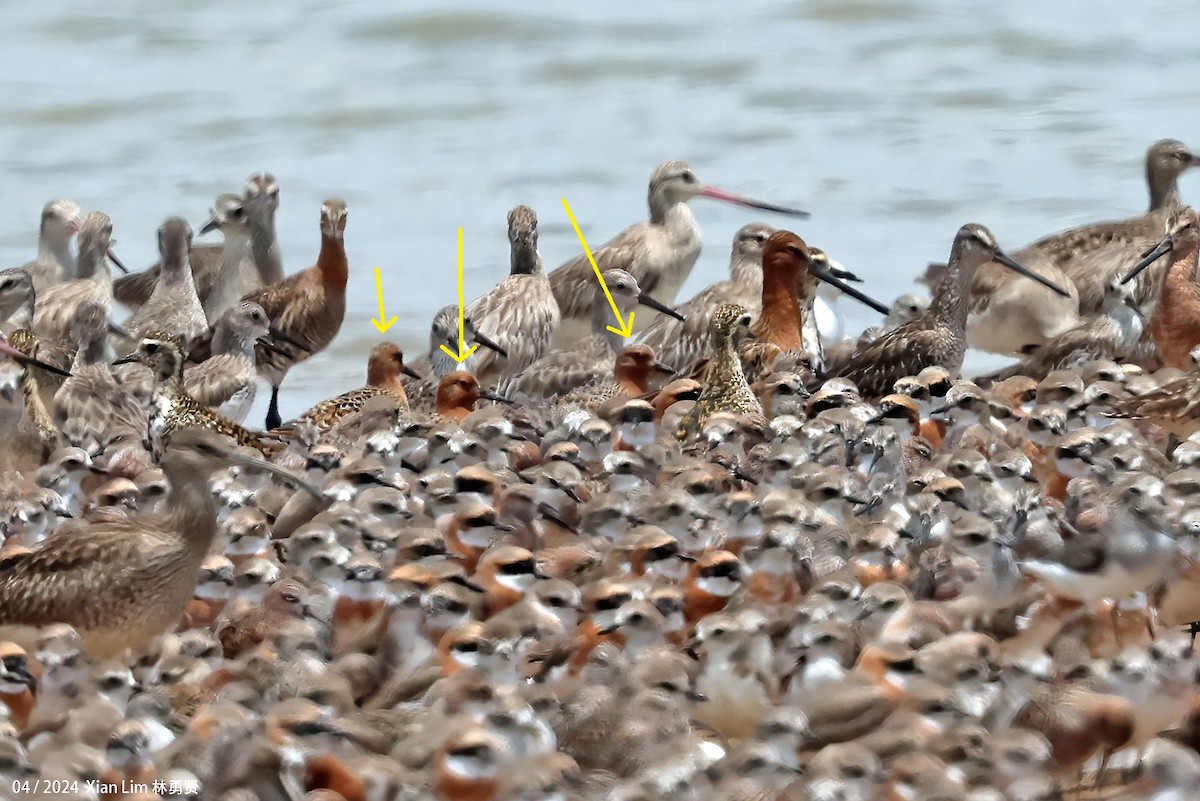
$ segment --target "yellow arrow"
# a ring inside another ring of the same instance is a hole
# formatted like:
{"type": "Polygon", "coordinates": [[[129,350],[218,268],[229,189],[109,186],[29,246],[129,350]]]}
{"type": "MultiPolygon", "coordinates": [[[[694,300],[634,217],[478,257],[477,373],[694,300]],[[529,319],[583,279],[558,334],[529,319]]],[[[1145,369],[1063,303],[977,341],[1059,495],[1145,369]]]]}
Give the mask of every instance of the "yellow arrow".
{"type": "Polygon", "coordinates": [[[372,322],[381,333],[385,332],[398,320],[397,316],[392,316],[390,319],[385,316],[384,294],[381,279],[380,268],[376,266],[375,273],[379,305],[379,315],[378,319],[372,318],[372,322]]]}
{"type": "Polygon", "coordinates": [[[562,198],[562,203],[601,286],[620,327],[607,326],[607,330],[627,339],[632,333],[634,318],[634,312],[630,311],[627,321],[622,319],[618,308],[595,260],[566,199],[562,198]]]}
{"type": "Polygon", "coordinates": [[[446,345],[441,345],[442,350],[459,364],[466,360],[479,346],[473,345],[464,351],[465,339],[465,308],[463,290],[463,230],[460,226],[458,230],[458,309],[459,325],[458,350],[457,354],[446,345]]]}

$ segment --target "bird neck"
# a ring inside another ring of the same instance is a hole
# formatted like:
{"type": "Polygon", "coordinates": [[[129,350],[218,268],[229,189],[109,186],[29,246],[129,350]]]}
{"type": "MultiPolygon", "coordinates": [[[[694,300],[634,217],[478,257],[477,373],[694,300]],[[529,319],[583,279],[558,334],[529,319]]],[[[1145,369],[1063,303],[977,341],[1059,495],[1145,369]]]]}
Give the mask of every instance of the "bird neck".
{"type": "Polygon", "coordinates": [[[543,269],[542,261],[538,252],[536,244],[518,241],[513,243],[510,249],[510,275],[534,275],[542,273],[543,269]]]}
{"type": "Polygon", "coordinates": [[[1153,212],[1161,209],[1173,209],[1182,205],[1182,199],[1178,187],[1178,175],[1172,172],[1164,173],[1158,173],[1147,166],[1147,181],[1150,198],[1149,211],[1153,212]]]}
{"type": "Polygon", "coordinates": [[[38,262],[56,262],[63,268],[63,278],[70,278],[75,274],[76,266],[76,259],[70,248],[70,237],[48,235],[39,237],[38,250],[38,262]]]}
{"type": "Polygon", "coordinates": [[[649,389],[648,373],[642,369],[636,367],[629,369],[622,369],[615,372],[614,377],[621,395],[632,398],[638,397],[645,394],[649,389]]]}
{"type": "Polygon", "coordinates": [[[90,332],[84,340],[80,342],[73,364],[73,370],[96,364],[107,363],[107,332],[102,330],[97,332],[90,332]]]}
{"type": "Polygon", "coordinates": [[[249,239],[252,257],[264,286],[276,283],[283,278],[281,259],[276,237],[273,214],[264,218],[252,220],[249,235],[249,239]]]}
{"type": "Polygon", "coordinates": [[[317,262],[325,286],[333,291],[344,293],[348,279],[348,261],[344,245],[344,240],[339,236],[331,236],[323,234],[321,247],[317,262]]]}
{"type": "Polygon", "coordinates": [[[1193,297],[1196,291],[1196,274],[1200,237],[1189,235],[1180,240],[1171,256],[1171,262],[1165,274],[1160,292],[1160,301],[1169,301],[1173,297],[1188,297],[1189,290],[1193,297]]]}
{"type": "Polygon", "coordinates": [[[392,366],[379,366],[368,363],[368,369],[367,382],[368,386],[380,388],[399,398],[407,396],[399,373],[392,366]]]}
{"type": "Polygon", "coordinates": [[[194,555],[204,556],[208,553],[217,531],[216,519],[218,510],[208,482],[208,472],[202,469],[199,476],[196,470],[168,451],[163,461],[162,467],[171,489],[170,516],[172,529],[180,534],[188,551],[194,555]]]}
{"type": "Polygon", "coordinates": [[[950,262],[934,292],[929,308],[929,316],[955,329],[965,329],[970,306],[970,295],[969,288],[973,279],[977,265],[971,265],[952,255],[950,262]]]}
{"type": "Polygon", "coordinates": [[[107,248],[97,245],[90,245],[81,249],[76,265],[76,276],[80,279],[91,279],[101,284],[107,283],[111,285],[111,276],[107,264],[107,248]]]}
{"type": "Polygon", "coordinates": [[[756,336],[761,340],[788,350],[797,350],[801,347],[802,329],[802,311],[797,285],[797,276],[790,270],[763,271],[762,310],[754,329],[756,336]]]}

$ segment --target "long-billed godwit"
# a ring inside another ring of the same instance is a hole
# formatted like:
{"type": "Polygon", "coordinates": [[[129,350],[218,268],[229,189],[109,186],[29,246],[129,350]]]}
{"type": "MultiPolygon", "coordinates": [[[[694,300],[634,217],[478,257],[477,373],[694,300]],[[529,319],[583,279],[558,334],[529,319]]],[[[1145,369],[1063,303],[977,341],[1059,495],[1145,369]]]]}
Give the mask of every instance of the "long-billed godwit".
{"type": "MultiPolygon", "coordinates": [[[[1177,180],[1187,168],[1200,164],[1200,159],[1175,139],[1163,139],[1151,145],[1146,154],[1146,175],[1150,200],[1148,213],[1133,218],[1078,227],[1046,237],[1013,254],[1016,260],[1071,293],[1069,298],[1031,289],[993,263],[980,268],[972,285],[972,308],[968,326],[970,346],[997,353],[1021,353],[1067,331],[1078,323],[1077,313],[1095,314],[1101,310],[1109,281],[1135,261],[1161,237],[1164,225],[1181,202],[1177,180]]],[[[1134,296],[1138,304],[1146,308],[1157,292],[1161,270],[1145,274],[1138,282],[1134,296]]]]}
{"type": "Polygon", "coordinates": [[[256,351],[258,371],[271,384],[272,392],[266,423],[267,428],[276,428],[282,421],[278,404],[279,388],[291,367],[324,349],[338,333],[344,319],[349,266],[344,241],[347,213],[345,201],[330,198],[323,203],[320,218],[321,245],[316,264],[277,283],[266,286],[245,298],[261,305],[276,328],[302,347],[276,340],[274,351],[260,345],[256,351]]]}
{"type": "MultiPolygon", "coordinates": [[[[648,193],[649,221],[632,225],[592,252],[600,271],[616,268],[630,272],[644,290],[661,303],[670,306],[695,265],[701,249],[701,231],[686,203],[698,195],[754,208],[802,217],[808,217],[806,212],[751,200],[702,183],[688,165],[680,161],[670,161],[659,165],[650,178],[648,193]]],[[[550,273],[549,277],[563,317],[555,342],[561,345],[587,335],[595,274],[585,254],[581,254],[550,273]]],[[[643,330],[655,315],[646,315],[635,318],[635,330],[643,330]]]]}
{"type": "Polygon", "coordinates": [[[959,229],[954,241],[947,269],[936,289],[929,310],[921,316],[890,331],[827,367],[827,374],[848,378],[855,383],[863,397],[881,397],[891,392],[896,379],[919,374],[926,367],[941,365],[954,377],[960,372],[967,345],[966,326],[971,304],[969,292],[976,270],[984,264],[993,261],[1033,280],[1065,297],[1067,292],[1039,274],[1032,272],[1001,251],[990,231],[979,224],[968,224],[959,229]]]}

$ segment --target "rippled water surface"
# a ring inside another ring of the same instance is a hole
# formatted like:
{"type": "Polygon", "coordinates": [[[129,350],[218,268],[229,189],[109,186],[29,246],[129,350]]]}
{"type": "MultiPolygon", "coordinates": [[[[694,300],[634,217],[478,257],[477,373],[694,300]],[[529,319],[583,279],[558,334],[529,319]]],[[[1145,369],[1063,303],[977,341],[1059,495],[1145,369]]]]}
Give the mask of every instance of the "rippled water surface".
{"type": "MultiPolygon", "coordinates": [[[[505,213],[518,202],[540,210],[542,254],[550,268],[576,254],[578,244],[560,208],[565,195],[594,243],[645,215],[645,181],[656,162],[685,158],[707,182],[813,211],[796,230],[865,278],[872,293],[885,300],[906,289],[928,260],[944,258],[955,229],[969,219],[987,223],[1010,250],[1061,226],[1141,212],[1145,203],[1141,158],[1150,140],[1171,135],[1200,148],[1200,55],[1192,15],[1175,2],[1102,0],[1004,4],[950,0],[853,0],[557,4],[496,0],[487,3],[265,0],[255,3],[123,0],[95,3],[43,0],[4,6],[0,35],[0,264],[13,266],[33,257],[39,208],[50,197],[66,196],[113,216],[122,259],[140,267],[156,258],[154,230],[166,215],[181,214],[199,228],[216,193],[238,190],[247,175],[263,168],[276,174],[283,190],[279,221],[286,270],[302,269],[316,259],[318,206],[326,196],[343,195],[350,205],[351,298],[345,326],[331,349],[291,372],[282,398],[285,417],[323,396],[362,383],[376,306],[372,267],[380,266],[402,344],[421,348],[433,309],[455,299],[456,228],[465,228],[466,294],[476,296],[507,272],[505,213]]],[[[708,242],[683,296],[725,274],[730,239],[747,211],[701,199],[692,204],[708,242]]],[[[851,331],[878,321],[870,310],[849,307],[851,331]]],[[[1184,177],[1184,198],[1200,199],[1200,175],[1184,177]]]]}

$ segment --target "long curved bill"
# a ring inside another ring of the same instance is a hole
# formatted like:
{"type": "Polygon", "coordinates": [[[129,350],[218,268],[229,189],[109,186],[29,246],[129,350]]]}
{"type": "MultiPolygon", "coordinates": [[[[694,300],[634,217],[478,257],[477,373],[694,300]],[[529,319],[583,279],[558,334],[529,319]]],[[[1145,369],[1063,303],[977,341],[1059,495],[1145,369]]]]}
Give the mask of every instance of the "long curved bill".
{"type": "Polygon", "coordinates": [[[1122,285],[1128,283],[1149,266],[1160,259],[1174,248],[1174,235],[1168,234],[1156,245],[1144,254],[1142,260],[1135,264],[1121,280],[1122,285]]]}
{"type": "Polygon", "coordinates": [[[746,198],[716,187],[706,186],[698,193],[703,196],[746,207],[779,213],[804,218],[812,216],[806,211],[767,203],[746,198]]]}
{"type": "Polygon", "coordinates": [[[684,316],[654,298],[643,290],[638,297],[638,303],[660,312],[681,321],[685,320],[684,316]]]}
{"type": "Polygon", "coordinates": [[[220,222],[215,217],[210,218],[200,230],[198,235],[205,235],[220,228],[220,222]]]}
{"type": "Polygon", "coordinates": [[[124,274],[128,275],[130,271],[125,266],[110,248],[107,252],[108,259],[124,274]]]}
{"type": "Polygon", "coordinates": [[[997,249],[993,257],[996,262],[1044,286],[1059,295],[1065,297],[1070,297],[1070,293],[1053,282],[1022,265],[1003,252],[997,249]]]}
{"type": "Polygon", "coordinates": [[[71,373],[32,357],[26,355],[2,339],[0,339],[0,355],[5,355],[26,366],[34,366],[65,378],[72,377],[71,373]]]}
{"type": "Polygon", "coordinates": [[[304,479],[273,463],[265,460],[245,455],[237,454],[232,457],[235,462],[237,461],[269,473],[287,484],[308,494],[318,501],[325,501],[324,497],[318,489],[304,479]]]}
{"type": "Polygon", "coordinates": [[[851,286],[827,268],[810,262],[808,268],[813,275],[820,280],[825,282],[838,289],[848,296],[886,316],[890,311],[889,307],[851,286]]]}

